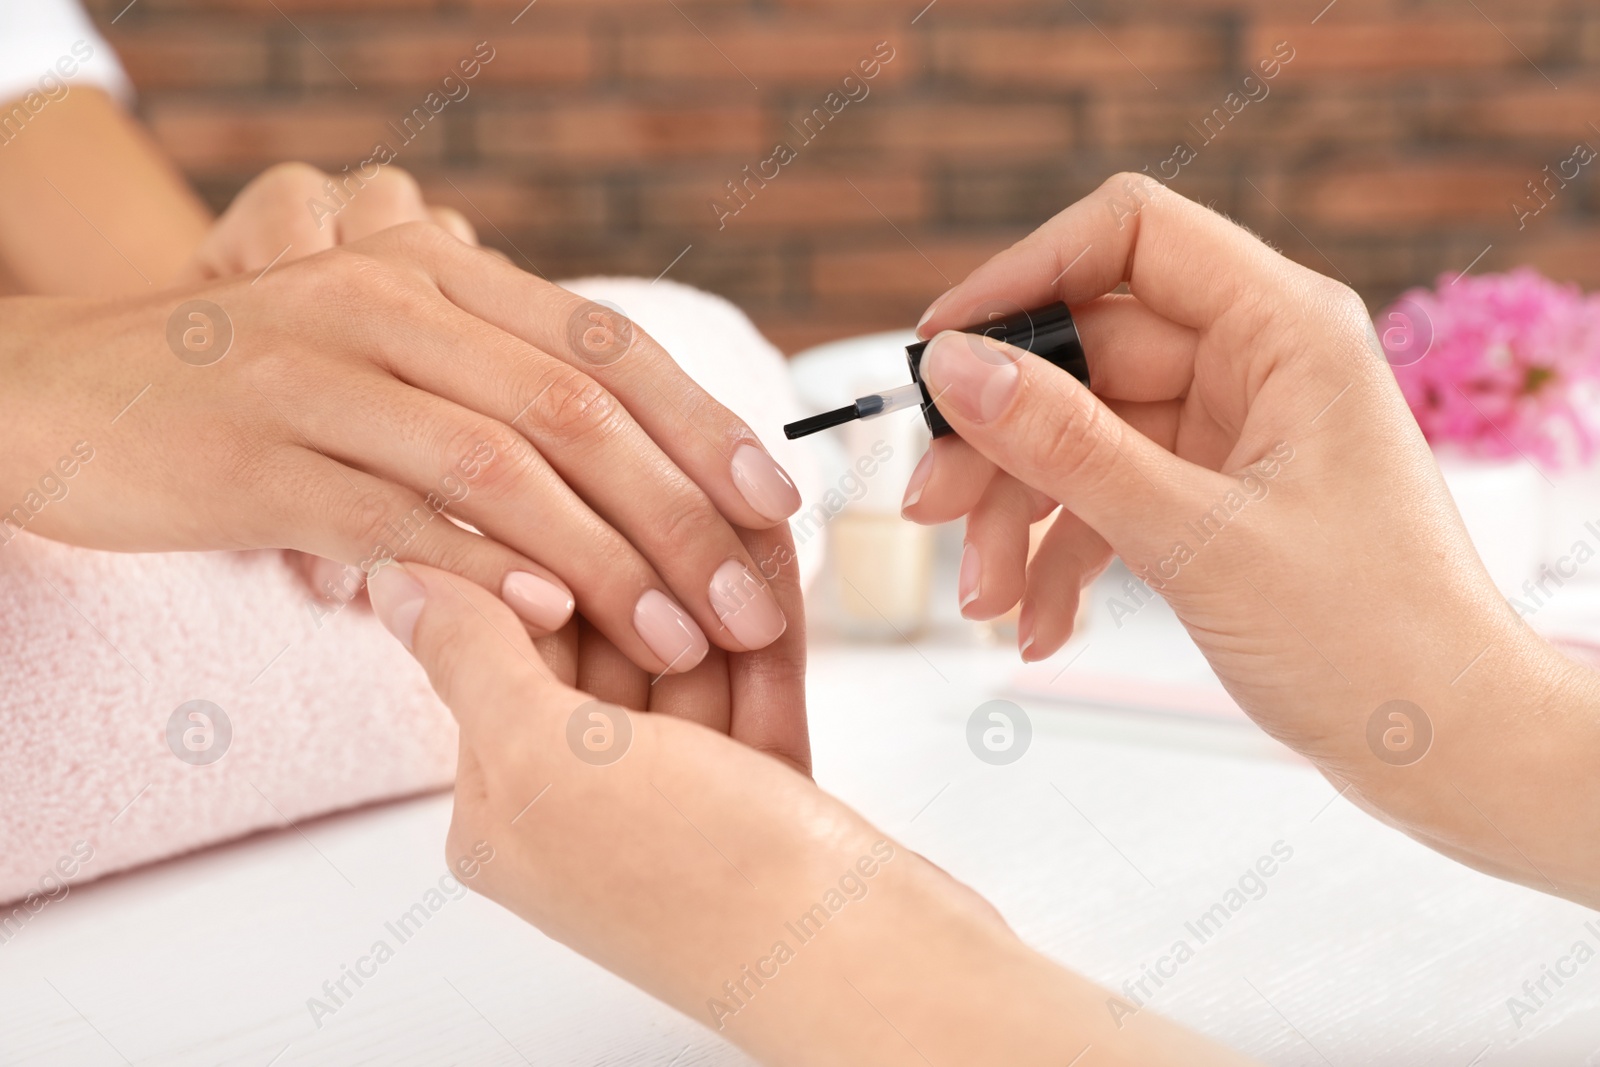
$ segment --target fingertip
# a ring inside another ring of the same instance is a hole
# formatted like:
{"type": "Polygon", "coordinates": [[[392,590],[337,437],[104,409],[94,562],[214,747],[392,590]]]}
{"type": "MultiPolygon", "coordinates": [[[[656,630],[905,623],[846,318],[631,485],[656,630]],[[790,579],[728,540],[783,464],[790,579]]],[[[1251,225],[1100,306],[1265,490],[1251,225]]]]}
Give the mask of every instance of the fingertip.
{"type": "Polygon", "coordinates": [[[797,512],[802,504],[802,498],[793,480],[768,452],[757,444],[745,442],[734,451],[730,463],[731,478],[741,495],[752,510],[772,525],[782,522],[797,512]]]}
{"type": "Polygon", "coordinates": [[[953,287],[935,299],[927,308],[919,320],[915,329],[916,336],[922,340],[926,340],[933,335],[928,330],[928,326],[938,312],[941,305],[945,304],[950,294],[956,290],[953,287]]]}
{"type": "Polygon", "coordinates": [[[1034,619],[1034,608],[1031,602],[1024,601],[1019,612],[1017,629],[1019,652],[1020,656],[1024,662],[1031,662],[1029,653],[1036,643],[1034,619]]]}
{"type": "Polygon", "coordinates": [[[530,571],[511,571],[502,581],[501,598],[539,637],[556,632],[570,620],[575,610],[575,597],[565,585],[552,577],[530,571]]]}
{"type": "Polygon", "coordinates": [[[902,516],[908,517],[908,511],[916,506],[921,497],[933,470],[934,454],[931,445],[917,463],[908,481],[903,498],[901,510],[902,516]]]}
{"type": "Polygon", "coordinates": [[[693,669],[704,660],[709,651],[709,643],[704,633],[695,621],[665,593],[656,589],[648,589],[636,602],[632,622],[637,635],[662,664],[660,674],[680,674],[693,669]]]}
{"type": "Polygon", "coordinates": [[[969,422],[981,425],[994,422],[1004,414],[1017,394],[1020,383],[1022,350],[987,337],[943,329],[927,344],[922,363],[923,377],[936,405],[947,417],[953,413],[969,422]]]}
{"type": "Polygon", "coordinates": [[[479,243],[476,229],[463,213],[449,206],[429,206],[428,211],[433,222],[466,244],[477,246],[479,243]]]}

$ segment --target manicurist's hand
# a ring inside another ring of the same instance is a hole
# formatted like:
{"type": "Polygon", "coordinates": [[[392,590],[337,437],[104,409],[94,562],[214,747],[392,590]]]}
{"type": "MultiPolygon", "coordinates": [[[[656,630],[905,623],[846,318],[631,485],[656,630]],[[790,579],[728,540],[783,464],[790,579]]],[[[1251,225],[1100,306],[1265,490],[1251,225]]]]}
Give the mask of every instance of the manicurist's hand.
{"type": "Polygon", "coordinates": [[[388,557],[431,563],[498,592],[536,634],[557,631],[577,609],[633,663],[653,674],[691,669],[713,644],[728,651],[764,647],[781,635],[786,621],[734,529],[771,527],[796,509],[799,496],[748,427],[695,386],[651,339],[615,313],[523,272],[429,223],[413,222],[304,259],[163,294],[109,303],[23,297],[0,303],[0,425],[7,427],[0,500],[24,502],[23,528],[65,542],[114,550],[191,550],[286,546],[367,570],[388,557]],[[81,441],[94,457],[74,466],[64,498],[36,491],[81,441]]]}
{"type": "Polygon", "coordinates": [[[1269,732],[1309,757],[1355,800],[1432,846],[1495,873],[1594,904],[1600,900],[1600,810],[1600,705],[1592,675],[1559,657],[1521,622],[1490,583],[1387,365],[1363,305],[1350,289],[1287,260],[1237,225],[1141,176],[1119,176],[974,272],[936,304],[921,328],[932,340],[923,369],[937,404],[961,437],[938,441],[909,490],[907,516],[928,523],[969,516],[963,584],[971,612],[996,614],[1021,599],[1020,636],[1026,658],[1042,659],[1068,638],[1080,588],[1116,554],[1170,603],[1239,704],[1269,732]],[[1094,392],[1033,355],[949,330],[984,320],[987,309],[1041,306],[1058,299],[1073,307],[1088,357],[1094,392]],[[1060,502],[1063,510],[1031,565],[1025,565],[1026,527],[1060,502]]]}
{"type": "MultiPolygon", "coordinates": [[[[877,830],[795,770],[808,762],[803,749],[780,742],[775,724],[794,719],[804,701],[801,612],[794,566],[779,566],[771,586],[795,625],[764,650],[730,653],[644,693],[648,681],[585,632],[534,643],[493,595],[452,574],[412,564],[381,567],[370,584],[378,617],[415,653],[460,724],[460,759],[446,859],[470,887],[771,1064],[925,1065],[931,1063],[1211,1066],[1240,1061],[1147,1011],[1116,1024],[1106,1009],[1107,993],[1055,965],[1020,942],[982,899],[877,830]],[[727,716],[748,726],[749,744],[733,744],[718,725],[727,716]]],[[[785,559],[787,531],[746,533],[747,550],[763,559],[785,559]]]]}

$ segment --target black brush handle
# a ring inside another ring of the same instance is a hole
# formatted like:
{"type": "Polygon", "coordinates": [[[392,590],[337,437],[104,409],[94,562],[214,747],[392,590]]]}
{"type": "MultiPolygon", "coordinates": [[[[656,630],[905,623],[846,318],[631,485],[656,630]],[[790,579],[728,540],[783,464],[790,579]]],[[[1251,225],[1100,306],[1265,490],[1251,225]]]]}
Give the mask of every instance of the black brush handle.
{"type": "MultiPolygon", "coordinates": [[[[1058,302],[1036,310],[1019,312],[1006,317],[964,328],[962,332],[994,338],[1037,355],[1073,375],[1087,388],[1090,384],[1088,365],[1075,322],[1067,305],[1058,302]]],[[[921,388],[923,415],[935,439],[955,432],[938,410],[920,372],[921,361],[928,342],[923,341],[906,347],[911,377],[921,388]]]]}

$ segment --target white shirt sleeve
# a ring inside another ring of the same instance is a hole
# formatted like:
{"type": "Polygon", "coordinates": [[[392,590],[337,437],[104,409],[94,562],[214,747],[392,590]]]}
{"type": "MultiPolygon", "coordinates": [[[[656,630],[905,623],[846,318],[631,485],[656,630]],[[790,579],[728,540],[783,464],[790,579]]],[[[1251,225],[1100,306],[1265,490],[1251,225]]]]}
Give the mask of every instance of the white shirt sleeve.
{"type": "Polygon", "coordinates": [[[77,0],[0,0],[0,103],[23,100],[48,101],[63,97],[71,84],[99,87],[125,103],[132,101],[132,88],[113,50],[99,34],[77,0]]]}

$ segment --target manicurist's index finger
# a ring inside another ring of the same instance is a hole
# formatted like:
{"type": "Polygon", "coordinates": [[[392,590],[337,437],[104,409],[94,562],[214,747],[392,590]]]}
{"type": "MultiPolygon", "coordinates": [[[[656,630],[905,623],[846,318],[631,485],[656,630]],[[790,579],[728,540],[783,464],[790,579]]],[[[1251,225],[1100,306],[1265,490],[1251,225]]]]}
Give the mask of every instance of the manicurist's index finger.
{"type": "Polygon", "coordinates": [[[1119,173],[1015,245],[988,260],[938,301],[918,332],[927,339],[944,329],[960,329],[1002,313],[1060,302],[1075,306],[1105,295],[1125,283],[1145,306],[1175,323],[1199,330],[1211,325],[1248,293],[1282,286],[1289,263],[1240,226],[1143,175],[1119,173]]]}

